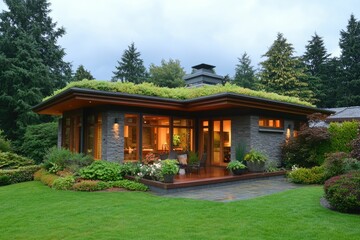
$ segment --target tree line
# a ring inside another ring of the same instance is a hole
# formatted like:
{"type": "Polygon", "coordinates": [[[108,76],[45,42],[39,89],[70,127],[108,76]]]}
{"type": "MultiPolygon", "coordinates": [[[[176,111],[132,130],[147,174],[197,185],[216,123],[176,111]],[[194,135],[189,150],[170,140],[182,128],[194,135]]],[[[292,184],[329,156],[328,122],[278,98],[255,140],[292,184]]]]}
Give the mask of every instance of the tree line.
{"type": "MultiPolygon", "coordinates": [[[[32,107],[41,102],[43,98],[52,94],[56,89],[63,88],[67,83],[84,79],[94,79],[91,73],[82,64],[73,73],[71,63],[64,60],[66,53],[57,41],[65,35],[65,29],[58,26],[49,15],[51,11],[49,0],[3,0],[9,9],[0,12],[0,126],[7,138],[13,141],[15,146],[20,146],[27,125],[50,121],[54,121],[54,117],[42,116],[38,115],[31,111],[32,107]]],[[[285,95],[294,96],[314,103],[321,107],[360,105],[360,24],[352,14],[346,29],[341,31],[339,44],[341,49],[341,57],[330,57],[325,47],[323,39],[315,33],[306,46],[306,52],[301,56],[295,56],[292,44],[280,33],[270,48],[263,56],[265,60],[260,63],[261,68],[255,69],[251,64],[250,57],[245,53],[240,57],[235,69],[235,75],[229,80],[240,86],[252,89],[274,92],[285,95]]],[[[184,78],[185,72],[178,59],[162,60],[160,65],[151,64],[147,71],[139,52],[133,42],[124,51],[120,59],[116,64],[111,81],[132,82],[136,83],[151,82],[159,86],[174,87],[185,86],[184,78]]]]}

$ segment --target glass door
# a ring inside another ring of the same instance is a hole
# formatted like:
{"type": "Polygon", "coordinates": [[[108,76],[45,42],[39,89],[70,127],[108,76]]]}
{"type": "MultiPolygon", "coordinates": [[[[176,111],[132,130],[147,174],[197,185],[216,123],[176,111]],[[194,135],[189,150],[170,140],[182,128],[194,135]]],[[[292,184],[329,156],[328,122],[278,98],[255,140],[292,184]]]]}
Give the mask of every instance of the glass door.
{"type": "Polygon", "coordinates": [[[230,155],[231,151],[231,120],[215,120],[213,121],[212,144],[212,165],[217,166],[226,166],[229,161],[230,161],[231,157],[230,155]]]}

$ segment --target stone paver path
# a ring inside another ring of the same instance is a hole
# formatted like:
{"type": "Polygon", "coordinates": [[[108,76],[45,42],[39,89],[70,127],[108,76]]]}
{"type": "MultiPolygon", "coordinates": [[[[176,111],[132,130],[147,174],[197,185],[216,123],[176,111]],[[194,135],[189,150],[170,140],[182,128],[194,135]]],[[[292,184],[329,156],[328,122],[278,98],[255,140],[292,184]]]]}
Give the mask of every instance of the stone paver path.
{"type": "Polygon", "coordinates": [[[189,190],[185,190],[176,192],[172,192],[160,195],[166,197],[175,197],[196,199],[216,201],[225,202],[248,199],[271,194],[279,192],[290,189],[301,187],[301,185],[297,185],[292,183],[289,183],[285,177],[282,176],[278,177],[274,177],[262,179],[257,179],[240,181],[224,185],[206,186],[199,188],[189,190]]]}

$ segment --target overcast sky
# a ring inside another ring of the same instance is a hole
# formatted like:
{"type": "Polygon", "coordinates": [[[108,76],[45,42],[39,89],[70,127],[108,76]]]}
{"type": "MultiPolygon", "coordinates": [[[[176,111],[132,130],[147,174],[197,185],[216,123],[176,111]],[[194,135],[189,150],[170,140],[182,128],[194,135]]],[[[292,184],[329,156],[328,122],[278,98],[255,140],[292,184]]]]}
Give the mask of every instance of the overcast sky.
{"type": "MultiPolygon", "coordinates": [[[[91,0],[51,0],[52,17],[58,24],[66,29],[66,35],[59,40],[59,44],[66,49],[66,60],[71,62],[75,70],[81,63],[93,74],[96,79],[109,80],[124,50],[133,42],[139,51],[146,67],[153,63],[158,66],[162,59],[179,59],[186,72],[191,72],[191,66],[201,63],[208,63],[216,66],[216,72],[221,75],[234,75],[234,69],[239,57],[246,51],[250,55],[253,65],[257,68],[260,61],[264,60],[261,56],[266,52],[276,38],[277,33],[281,32],[294,47],[297,55],[304,53],[305,46],[315,32],[324,39],[327,50],[335,56],[341,54],[338,46],[340,30],[345,29],[351,14],[360,20],[360,0],[303,0],[299,1],[281,0],[244,1],[240,0],[91,0]]],[[[0,10],[5,9],[5,4],[1,1],[0,10]]]]}

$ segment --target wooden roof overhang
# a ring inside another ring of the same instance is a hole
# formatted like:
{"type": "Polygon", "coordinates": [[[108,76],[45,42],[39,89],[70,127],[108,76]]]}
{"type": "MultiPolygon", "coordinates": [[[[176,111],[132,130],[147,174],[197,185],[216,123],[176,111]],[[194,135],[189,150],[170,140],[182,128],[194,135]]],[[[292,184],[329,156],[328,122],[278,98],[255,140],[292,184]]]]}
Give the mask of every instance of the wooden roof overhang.
{"type": "Polygon", "coordinates": [[[33,111],[40,114],[57,115],[62,115],[64,112],[82,108],[87,108],[103,106],[117,106],[136,107],[152,109],[159,109],[173,111],[198,112],[213,110],[232,109],[252,109],[265,110],[288,113],[298,115],[306,115],[318,112],[329,115],[332,111],[295,104],[271,100],[232,93],[223,93],[186,100],[180,100],[132,94],[77,88],[70,88],[33,107],[33,111]]]}

